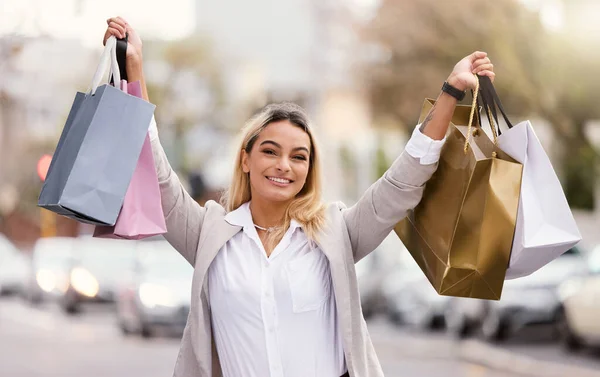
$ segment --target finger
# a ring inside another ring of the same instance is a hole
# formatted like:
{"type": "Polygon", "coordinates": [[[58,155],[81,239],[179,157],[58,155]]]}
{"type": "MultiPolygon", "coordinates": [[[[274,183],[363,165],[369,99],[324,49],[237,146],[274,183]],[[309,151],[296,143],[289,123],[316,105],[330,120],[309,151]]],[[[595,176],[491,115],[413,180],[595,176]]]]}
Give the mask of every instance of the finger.
{"type": "Polygon", "coordinates": [[[118,24],[118,23],[113,21],[109,23],[109,29],[112,28],[118,31],[118,33],[116,36],[121,39],[125,37],[126,30],[126,26],[118,24]]]}
{"type": "MultiPolygon", "coordinates": [[[[129,31],[130,27],[129,23],[123,18],[121,17],[117,17],[118,20],[121,21],[124,26],[124,27],[126,31],[126,33],[129,31]]],[[[126,34],[125,35],[126,37],[126,34]]]]}
{"type": "Polygon", "coordinates": [[[112,27],[120,31],[124,35],[126,31],[126,25],[123,25],[119,23],[115,22],[111,22],[109,25],[109,27],[112,27]]]}
{"type": "Polygon", "coordinates": [[[110,25],[112,21],[113,22],[116,23],[124,27],[127,25],[127,22],[123,19],[120,17],[112,17],[107,20],[107,24],[110,25]]]}
{"type": "Polygon", "coordinates": [[[473,71],[475,74],[482,71],[493,71],[494,66],[490,63],[486,64],[483,64],[475,68],[473,71]]]}
{"type": "Polygon", "coordinates": [[[127,26],[128,22],[123,18],[119,16],[117,16],[116,19],[120,21],[124,26],[127,26]]]}
{"type": "Polygon", "coordinates": [[[479,76],[488,76],[491,80],[493,82],[495,78],[495,74],[494,72],[487,70],[485,70],[478,73],[479,76]]]}
{"type": "Polygon", "coordinates": [[[108,28],[104,36],[103,43],[105,46],[107,39],[111,36],[115,36],[116,38],[120,38],[120,36],[121,32],[115,28],[109,27],[111,28],[108,28]]]}
{"type": "Polygon", "coordinates": [[[490,57],[486,57],[482,59],[477,59],[473,64],[473,69],[474,69],[481,65],[486,64],[492,63],[490,62],[492,61],[488,58],[490,57]]]}
{"type": "Polygon", "coordinates": [[[473,62],[479,59],[483,59],[483,58],[487,57],[487,53],[485,52],[477,51],[473,53],[470,56],[471,61],[473,62]]]}

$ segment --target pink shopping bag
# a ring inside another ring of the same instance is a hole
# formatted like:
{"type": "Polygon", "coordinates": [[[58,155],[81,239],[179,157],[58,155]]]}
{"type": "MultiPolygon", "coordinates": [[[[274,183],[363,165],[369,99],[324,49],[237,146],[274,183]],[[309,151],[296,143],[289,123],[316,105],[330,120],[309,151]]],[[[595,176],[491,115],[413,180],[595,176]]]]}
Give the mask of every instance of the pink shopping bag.
{"type": "MultiPolygon", "coordinates": [[[[136,240],[166,233],[167,231],[161,200],[159,187],[150,140],[147,134],[139,158],[139,159],[125,196],[121,210],[114,226],[96,226],[93,237],[131,239],[136,240]]],[[[128,83],[122,80],[122,89],[131,95],[142,98],[140,81],[128,83]]]]}

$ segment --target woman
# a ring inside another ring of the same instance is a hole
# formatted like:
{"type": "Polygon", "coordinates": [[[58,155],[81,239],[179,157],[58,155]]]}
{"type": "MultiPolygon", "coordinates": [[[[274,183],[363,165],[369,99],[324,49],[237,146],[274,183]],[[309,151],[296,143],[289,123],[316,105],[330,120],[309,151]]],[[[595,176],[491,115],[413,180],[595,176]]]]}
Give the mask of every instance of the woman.
{"type": "MultiPolygon", "coordinates": [[[[435,171],[442,144],[458,98],[467,90],[476,87],[476,74],[494,77],[493,66],[485,53],[475,52],[462,60],[454,67],[434,108],[413,134],[405,149],[381,179],[374,183],[354,206],[347,208],[338,203],[325,206],[321,200],[320,155],[305,111],[293,104],[276,104],[267,106],[247,123],[235,163],[231,185],[221,205],[209,201],[203,208],[192,200],[171,168],[159,141],[155,122],[150,131],[168,232],[166,238],[194,268],[191,308],[174,374],[179,377],[235,377],[296,376],[335,377],[339,376],[370,377],[383,375],[362,316],[354,264],[375,249],[401,219],[420,201],[425,183],[435,171]]],[[[144,98],[148,100],[142,65],[142,41],[124,19],[117,17],[109,19],[104,41],[111,35],[121,39],[128,33],[127,72],[130,81],[141,81],[144,98]]]]}

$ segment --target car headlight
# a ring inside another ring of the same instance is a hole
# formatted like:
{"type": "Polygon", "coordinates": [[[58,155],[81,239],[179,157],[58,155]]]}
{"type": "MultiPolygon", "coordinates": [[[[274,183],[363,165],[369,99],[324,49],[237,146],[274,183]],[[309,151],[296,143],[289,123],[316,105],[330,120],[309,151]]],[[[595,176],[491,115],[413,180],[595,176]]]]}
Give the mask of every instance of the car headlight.
{"type": "Polygon", "coordinates": [[[40,269],[36,274],[36,281],[38,285],[43,291],[48,292],[52,292],[56,286],[56,278],[53,272],[48,270],[40,269]]]}
{"type": "Polygon", "coordinates": [[[99,289],[99,285],[97,280],[89,271],[85,269],[80,267],[75,267],[71,272],[70,278],[72,287],[79,293],[85,296],[90,297],[95,297],[98,293],[99,289]]]}
{"type": "Polygon", "coordinates": [[[143,305],[149,308],[154,308],[158,306],[173,307],[177,305],[176,301],[173,296],[169,289],[163,286],[155,284],[149,283],[141,284],[139,291],[139,296],[141,301],[143,305]]]}
{"type": "Polygon", "coordinates": [[[583,285],[582,279],[574,278],[567,281],[560,285],[557,291],[559,297],[561,301],[565,301],[569,298],[574,295],[580,290],[583,285]]]}

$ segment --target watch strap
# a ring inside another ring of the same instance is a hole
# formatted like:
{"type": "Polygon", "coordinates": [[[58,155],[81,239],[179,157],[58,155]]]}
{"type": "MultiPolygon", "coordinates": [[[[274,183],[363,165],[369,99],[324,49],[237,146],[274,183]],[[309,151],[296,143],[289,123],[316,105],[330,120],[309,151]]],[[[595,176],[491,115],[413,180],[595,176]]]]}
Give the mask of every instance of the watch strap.
{"type": "Polygon", "coordinates": [[[457,101],[462,101],[466,95],[466,91],[462,91],[453,86],[447,82],[444,82],[443,86],[442,87],[442,91],[448,94],[457,99],[457,101]]]}

